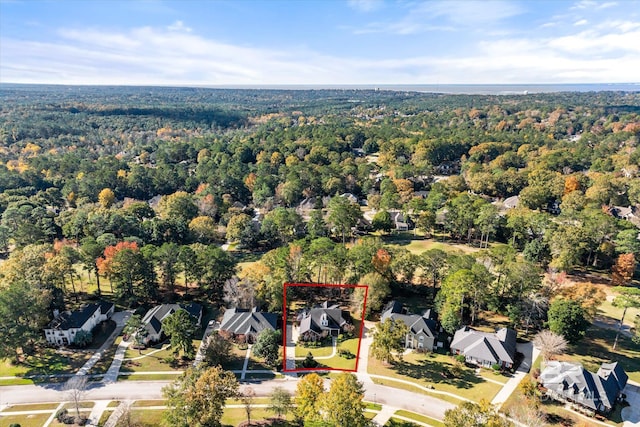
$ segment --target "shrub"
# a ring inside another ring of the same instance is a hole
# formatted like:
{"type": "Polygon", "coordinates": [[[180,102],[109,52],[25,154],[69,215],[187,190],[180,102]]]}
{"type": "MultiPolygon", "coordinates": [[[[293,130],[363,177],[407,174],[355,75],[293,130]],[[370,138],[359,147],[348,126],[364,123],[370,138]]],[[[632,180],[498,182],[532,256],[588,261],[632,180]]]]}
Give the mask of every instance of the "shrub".
{"type": "Polygon", "coordinates": [[[76,347],[80,348],[84,348],[88,346],[92,341],[93,340],[93,336],[91,332],[83,331],[85,330],[81,330],[76,333],[76,334],[74,338],[73,343],[76,347]]]}
{"type": "Polygon", "coordinates": [[[316,361],[315,360],[311,352],[309,352],[306,357],[302,364],[304,368],[314,368],[318,366],[318,362],[316,361]]]}
{"type": "Polygon", "coordinates": [[[497,364],[493,364],[492,367],[493,370],[497,372],[501,370],[501,365],[497,364]]]}
{"type": "Polygon", "coordinates": [[[455,360],[460,363],[464,363],[466,360],[465,356],[461,354],[455,356],[455,360]]]}
{"type": "Polygon", "coordinates": [[[17,423],[13,423],[8,426],[10,427],[21,427],[21,425],[17,423]]]}

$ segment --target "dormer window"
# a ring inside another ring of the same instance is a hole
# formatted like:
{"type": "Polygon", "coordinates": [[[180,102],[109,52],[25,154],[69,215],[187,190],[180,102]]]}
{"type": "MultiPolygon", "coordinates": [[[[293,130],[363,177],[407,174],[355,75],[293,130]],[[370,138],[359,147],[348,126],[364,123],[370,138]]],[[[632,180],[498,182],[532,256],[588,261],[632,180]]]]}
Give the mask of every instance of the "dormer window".
{"type": "Polygon", "coordinates": [[[321,325],[324,326],[328,326],[328,320],[327,315],[326,313],[322,313],[321,320],[321,325]]]}

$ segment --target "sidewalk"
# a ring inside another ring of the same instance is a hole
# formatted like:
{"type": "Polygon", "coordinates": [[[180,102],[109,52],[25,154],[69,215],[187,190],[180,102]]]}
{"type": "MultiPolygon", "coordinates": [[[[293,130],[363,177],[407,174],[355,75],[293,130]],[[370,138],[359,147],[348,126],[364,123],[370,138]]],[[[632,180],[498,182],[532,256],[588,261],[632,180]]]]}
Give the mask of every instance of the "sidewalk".
{"type": "Polygon", "coordinates": [[[392,406],[382,405],[382,409],[378,413],[372,420],[372,424],[379,426],[384,426],[398,409],[392,406]]]}
{"type": "Polygon", "coordinates": [[[508,399],[518,386],[522,380],[528,373],[533,363],[541,352],[530,343],[526,348],[532,352],[528,354],[523,351],[525,355],[525,360],[520,365],[514,375],[507,382],[493,399],[491,403],[499,409],[502,405],[508,399]]]}
{"type": "Polygon", "coordinates": [[[125,311],[121,312],[117,312],[112,315],[111,319],[116,322],[116,327],[114,331],[98,350],[92,356],[75,375],[81,376],[86,375],[101,358],[105,351],[109,349],[122,331],[127,320],[131,316],[131,312],[125,311]]]}

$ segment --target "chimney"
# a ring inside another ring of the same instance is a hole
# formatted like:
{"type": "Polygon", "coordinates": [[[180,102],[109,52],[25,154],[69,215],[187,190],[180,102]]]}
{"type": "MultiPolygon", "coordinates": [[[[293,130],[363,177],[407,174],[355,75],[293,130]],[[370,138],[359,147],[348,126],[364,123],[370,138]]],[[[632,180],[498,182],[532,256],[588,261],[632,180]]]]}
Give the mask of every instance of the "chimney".
{"type": "Polygon", "coordinates": [[[54,319],[57,319],[60,315],[60,313],[58,309],[53,309],[53,313],[54,319]]]}

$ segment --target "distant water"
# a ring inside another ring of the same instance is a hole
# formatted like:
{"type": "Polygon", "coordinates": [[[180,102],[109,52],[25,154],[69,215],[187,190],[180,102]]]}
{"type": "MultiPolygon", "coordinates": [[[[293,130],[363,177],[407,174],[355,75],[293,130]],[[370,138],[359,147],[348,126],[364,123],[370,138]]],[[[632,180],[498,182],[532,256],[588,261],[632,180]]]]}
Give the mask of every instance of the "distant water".
{"type": "Polygon", "coordinates": [[[372,89],[432,93],[455,94],[486,95],[504,95],[565,92],[588,92],[611,91],[640,92],[640,83],[601,83],[597,84],[463,84],[399,85],[267,85],[261,86],[253,85],[231,86],[209,86],[221,88],[254,89],[310,90],[333,89],[372,89]]]}

